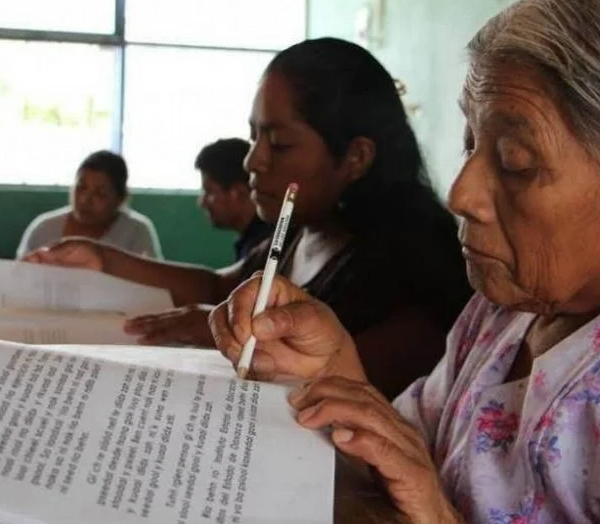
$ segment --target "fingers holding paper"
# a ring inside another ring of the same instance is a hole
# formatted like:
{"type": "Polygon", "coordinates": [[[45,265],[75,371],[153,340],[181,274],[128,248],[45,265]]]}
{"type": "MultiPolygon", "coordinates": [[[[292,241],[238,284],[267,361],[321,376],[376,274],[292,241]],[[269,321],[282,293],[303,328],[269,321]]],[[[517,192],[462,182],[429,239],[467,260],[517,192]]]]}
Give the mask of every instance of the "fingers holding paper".
{"type": "Polygon", "coordinates": [[[101,253],[98,245],[91,241],[83,239],[67,239],[59,242],[51,246],[41,248],[27,254],[21,259],[26,262],[90,269],[99,271],[103,270],[104,265],[101,253]]]}
{"type": "Polygon", "coordinates": [[[292,406],[298,410],[297,419],[300,424],[311,429],[332,428],[331,438],[340,451],[362,460],[374,468],[380,480],[396,507],[408,515],[411,522],[458,522],[450,504],[446,499],[427,445],[419,433],[406,421],[400,417],[391,404],[371,385],[338,377],[321,379],[291,393],[289,399],[292,406]]]}
{"type": "Polygon", "coordinates": [[[252,334],[256,337],[257,342],[251,366],[252,377],[263,380],[272,380],[278,375],[288,375],[305,378],[334,374],[343,374],[364,380],[364,373],[360,365],[353,342],[334,314],[328,307],[282,277],[275,277],[269,296],[266,311],[253,318],[253,310],[260,284],[260,277],[256,276],[241,285],[211,313],[209,323],[218,349],[237,366],[243,345],[252,334]]]}
{"type": "Polygon", "coordinates": [[[124,327],[126,333],[139,336],[138,343],[148,345],[166,345],[180,344],[203,347],[214,347],[214,341],[208,325],[208,316],[212,306],[197,304],[174,309],[156,314],[152,314],[135,317],[127,320],[124,327]]]}

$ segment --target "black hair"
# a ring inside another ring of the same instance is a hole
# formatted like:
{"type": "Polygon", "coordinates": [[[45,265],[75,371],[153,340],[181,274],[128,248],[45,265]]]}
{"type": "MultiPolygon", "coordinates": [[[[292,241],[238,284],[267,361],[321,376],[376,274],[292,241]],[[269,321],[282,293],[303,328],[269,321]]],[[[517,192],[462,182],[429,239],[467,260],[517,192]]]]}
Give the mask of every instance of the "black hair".
{"type": "Polygon", "coordinates": [[[107,150],[100,150],[92,153],[84,159],[77,169],[78,173],[85,169],[103,172],[107,175],[113,188],[119,197],[124,198],[127,196],[127,187],[128,171],[126,163],[123,157],[117,154],[107,150]]]}
{"type": "Polygon", "coordinates": [[[367,173],[345,190],[339,203],[342,218],[349,229],[359,231],[385,225],[401,215],[408,216],[410,210],[423,207],[436,214],[447,214],[431,186],[414,133],[410,126],[395,82],[387,70],[366,49],[347,41],[330,37],[304,41],[279,52],[267,67],[265,74],[280,74],[290,84],[296,111],[323,139],[334,158],[341,161],[355,137],[367,137],[374,142],[376,150],[374,161],[367,173]]]}
{"type": "Polygon", "coordinates": [[[201,171],[212,180],[225,189],[229,189],[232,185],[240,183],[244,184],[248,183],[248,175],[243,166],[244,159],[250,148],[249,142],[240,138],[229,138],[225,139],[220,139],[203,147],[197,156],[194,164],[195,168],[201,171]]]}
{"type": "Polygon", "coordinates": [[[335,38],[321,38],[301,42],[282,51],[268,65],[266,72],[281,75],[290,85],[296,113],[322,137],[334,159],[341,162],[354,138],[365,137],[374,141],[376,152],[373,163],[364,175],[345,189],[339,202],[340,218],[362,246],[361,256],[387,275],[392,288],[397,287],[416,304],[422,304],[446,329],[450,326],[472,292],[465,275],[465,266],[457,236],[457,223],[432,188],[415,135],[409,124],[396,84],[387,70],[365,49],[355,44],[335,38]]]}

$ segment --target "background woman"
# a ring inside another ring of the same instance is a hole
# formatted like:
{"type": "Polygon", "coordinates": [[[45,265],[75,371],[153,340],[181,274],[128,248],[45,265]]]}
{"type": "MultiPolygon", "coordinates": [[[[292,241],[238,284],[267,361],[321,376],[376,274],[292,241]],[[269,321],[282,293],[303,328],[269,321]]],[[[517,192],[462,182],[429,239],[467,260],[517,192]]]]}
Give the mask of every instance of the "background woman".
{"type": "Polygon", "coordinates": [[[69,206],[45,213],[35,218],[25,231],[17,251],[18,258],[31,251],[55,242],[64,237],[81,236],[100,240],[130,252],[152,258],[162,258],[160,243],[153,224],[147,217],[124,206],[128,194],[127,185],[128,171],[125,161],[121,156],[109,151],[102,150],[90,154],[78,167],[74,186],[71,191],[69,206]]]}

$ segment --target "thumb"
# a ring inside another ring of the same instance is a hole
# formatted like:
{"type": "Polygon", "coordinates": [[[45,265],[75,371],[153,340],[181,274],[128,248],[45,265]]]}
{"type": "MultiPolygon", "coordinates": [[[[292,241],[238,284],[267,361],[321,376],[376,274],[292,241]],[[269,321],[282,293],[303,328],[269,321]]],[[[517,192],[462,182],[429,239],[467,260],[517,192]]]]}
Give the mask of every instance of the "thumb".
{"type": "Polygon", "coordinates": [[[41,264],[57,264],[57,259],[55,254],[47,249],[40,249],[40,250],[33,252],[24,259],[29,262],[33,262],[41,264]]]}
{"type": "Polygon", "coordinates": [[[20,261],[25,262],[36,263],[40,263],[41,258],[39,253],[36,251],[28,253],[20,258],[20,261]]]}
{"type": "Polygon", "coordinates": [[[344,329],[331,309],[322,302],[315,300],[307,300],[291,303],[270,309],[256,316],[252,322],[252,331],[257,340],[267,341],[277,339],[284,339],[298,350],[306,354],[315,355],[326,355],[331,353],[332,349],[338,347],[344,338],[344,329]]]}
{"type": "Polygon", "coordinates": [[[21,256],[20,260],[28,262],[37,262],[47,254],[49,249],[46,245],[33,250],[30,250],[21,256]]]}

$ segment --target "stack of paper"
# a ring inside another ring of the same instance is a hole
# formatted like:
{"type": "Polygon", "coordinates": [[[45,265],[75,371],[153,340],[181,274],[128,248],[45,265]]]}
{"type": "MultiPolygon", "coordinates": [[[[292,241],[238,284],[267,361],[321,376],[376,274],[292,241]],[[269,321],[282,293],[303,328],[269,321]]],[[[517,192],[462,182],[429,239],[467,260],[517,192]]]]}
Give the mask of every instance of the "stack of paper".
{"type": "Polygon", "coordinates": [[[126,317],[138,314],[157,312],[173,307],[170,295],[166,290],[134,283],[95,271],[0,260],[0,339],[20,342],[46,344],[69,343],[99,343],[109,344],[134,343],[136,338],[123,333],[123,324],[126,317]]]}

